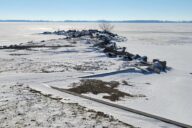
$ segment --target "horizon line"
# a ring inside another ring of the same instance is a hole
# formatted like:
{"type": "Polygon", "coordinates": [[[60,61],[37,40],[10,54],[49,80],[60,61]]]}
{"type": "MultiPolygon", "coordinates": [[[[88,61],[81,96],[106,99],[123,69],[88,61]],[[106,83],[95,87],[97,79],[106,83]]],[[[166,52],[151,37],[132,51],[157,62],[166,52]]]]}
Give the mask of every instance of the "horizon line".
{"type": "Polygon", "coordinates": [[[0,18],[0,22],[104,22],[119,23],[192,23],[192,20],[33,20],[17,19],[11,19],[1,20],[0,18]]]}

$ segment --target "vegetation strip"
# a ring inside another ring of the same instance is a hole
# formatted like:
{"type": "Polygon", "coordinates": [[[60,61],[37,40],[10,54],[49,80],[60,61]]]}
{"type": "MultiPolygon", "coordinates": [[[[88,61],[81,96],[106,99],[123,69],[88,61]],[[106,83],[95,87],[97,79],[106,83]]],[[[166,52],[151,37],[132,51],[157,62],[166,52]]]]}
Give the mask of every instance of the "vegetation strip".
{"type": "Polygon", "coordinates": [[[21,50],[25,49],[36,48],[54,48],[67,47],[75,47],[71,45],[63,45],[53,46],[39,45],[30,45],[32,46],[24,45],[11,45],[9,46],[1,46],[0,49],[15,49],[20,50],[21,48],[21,50]]]}

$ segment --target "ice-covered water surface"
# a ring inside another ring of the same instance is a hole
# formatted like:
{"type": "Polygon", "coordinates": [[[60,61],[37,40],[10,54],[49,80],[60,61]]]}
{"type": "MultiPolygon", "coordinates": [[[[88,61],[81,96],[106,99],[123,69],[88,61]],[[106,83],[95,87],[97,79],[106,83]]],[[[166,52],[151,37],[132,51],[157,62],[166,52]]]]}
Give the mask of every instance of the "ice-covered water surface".
{"type": "MultiPolygon", "coordinates": [[[[191,43],[192,35],[192,24],[176,24],[165,23],[167,24],[157,23],[152,24],[148,23],[146,24],[130,23],[117,23],[113,24],[115,26],[114,31],[114,32],[127,36],[131,43],[139,42],[144,43],[154,43],[158,44],[167,43],[191,43]]],[[[58,38],[60,37],[51,35],[53,36],[38,35],[37,33],[43,32],[46,31],[52,31],[66,29],[64,30],[73,29],[98,29],[99,27],[98,23],[71,23],[53,22],[33,23],[29,22],[23,23],[12,23],[2,22],[4,23],[0,23],[0,45],[14,43],[22,43],[33,40],[42,40],[47,39],[58,38]]]]}

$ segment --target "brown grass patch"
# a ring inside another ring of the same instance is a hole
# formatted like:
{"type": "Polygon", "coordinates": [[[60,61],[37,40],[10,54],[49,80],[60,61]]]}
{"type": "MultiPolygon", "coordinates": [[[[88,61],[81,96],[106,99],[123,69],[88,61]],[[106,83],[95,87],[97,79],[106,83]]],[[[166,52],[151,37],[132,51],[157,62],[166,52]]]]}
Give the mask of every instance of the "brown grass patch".
{"type": "Polygon", "coordinates": [[[126,96],[130,97],[134,97],[133,95],[123,92],[122,92],[117,89],[116,89],[119,85],[120,83],[116,81],[106,82],[105,82],[101,80],[89,79],[85,79],[87,80],[82,80],[80,81],[80,85],[69,89],[67,90],[73,92],[80,94],[87,93],[92,93],[96,95],[102,93],[106,93],[110,95],[108,96],[103,96],[103,98],[108,99],[112,101],[116,101],[121,100],[119,99],[126,96]]]}

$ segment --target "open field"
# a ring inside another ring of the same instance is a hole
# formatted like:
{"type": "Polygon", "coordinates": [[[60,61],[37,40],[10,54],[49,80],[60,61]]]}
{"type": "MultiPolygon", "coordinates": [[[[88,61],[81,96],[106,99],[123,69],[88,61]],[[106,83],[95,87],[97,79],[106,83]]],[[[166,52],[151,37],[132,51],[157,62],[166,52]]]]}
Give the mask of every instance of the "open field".
{"type": "MultiPolygon", "coordinates": [[[[93,121],[95,126],[122,127],[140,127],[144,128],[153,127],[177,127],[172,125],[156,120],[130,113],[124,113],[123,111],[87,100],[66,94],[61,91],[56,90],[50,87],[61,88],[67,90],[76,92],[80,94],[112,103],[157,115],[183,123],[192,125],[192,110],[190,108],[192,104],[192,84],[192,55],[192,24],[114,24],[115,27],[113,32],[128,39],[123,42],[118,42],[117,46],[126,47],[128,52],[145,56],[151,61],[155,59],[165,60],[170,68],[167,72],[147,74],[141,73],[139,69],[132,67],[128,63],[117,58],[110,58],[104,53],[94,47],[91,41],[84,38],[68,39],[64,39],[64,36],[52,35],[46,35],[38,34],[47,31],[51,31],[75,29],[81,30],[88,29],[99,29],[97,23],[0,23],[0,46],[20,43],[33,45],[37,44],[45,46],[58,46],[62,45],[62,47],[35,47],[27,49],[0,49],[0,79],[2,91],[0,92],[0,96],[4,97],[5,95],[3,92],[8,90],[14,92],[20,91],[27,86],[42,93],[60,100],[70,109],[71,104],[66,103],[78,103],[79,105],[95,111],[100,111],[114,117],[113,123],[109,122],[110,118],[106,119],[102,117],[98,121],[105,121],[99,124],[96,120],[91,120],[87,123],[82,122],[82,127],[86,126],[89,127],[89,123],[93,121]],[[88,79],[99,81],[99,85],[103,85],[101,90],[97,84],[90,86],[98,92],[95,92],[90,88],[85,91],[80,90],[88,85],[83,86],[82,79],[88,79]],[[14,87],[18,83],[24,85],[24,87],[14,87]],[[117,97],[112,93],[119,93],[117,97]],[[118,72],[122,70],[126,70],[123,72],[118,72]]],[[[83,114],[77,112],[77,116],[79,122],[73,122],[73,126],[78,126],[81,121],[90,113],[83,109],[83,114]]],[[[49,99],[51,104],[57,104],[57,109],[62,109],[62,104],[39,95],[33,94],[30,98],[42,97],[42,102],[49,99]]],[[[6,95],[8,98],[8,102],[14,100],[12,96],[6,95]]],[[[9,127],[13,126],[13,124],[20,119],[16,118],[9,127]]],[[[38,102],[38,105],[43,106],[43,103],[38,102]]],[[[1,122],[3,126],[7,124],[6,122],[1,122]]],[[[0,101],[0,106],[3,106],[3,102],[0,101]]],[[[77,111],[77,105],[73,111],[77,111]]],[[[67,114],[71,115],[71,109],[67,114]]],[[[55,117],[58,118],[70,118],[66,117],[55,117]]],[[[25,90],[22,95],[26,95],[25,90]]],[[[56,120],[61,123],[61,119],[56,120]]],[[[31,125],[36,126],[34,122],[31,125]]],[[[53,127],[54,124],[48,124],[53,127]]],[[[36,100],[31,104],[35,104],[36,100]]],[[[48,107],[51,111],[51,106],[48,107]]],[[[46,125],[41,125],[45,127],[46,125]]],[[[25,124],[20,125],[24,126],[25,124]]]]}

